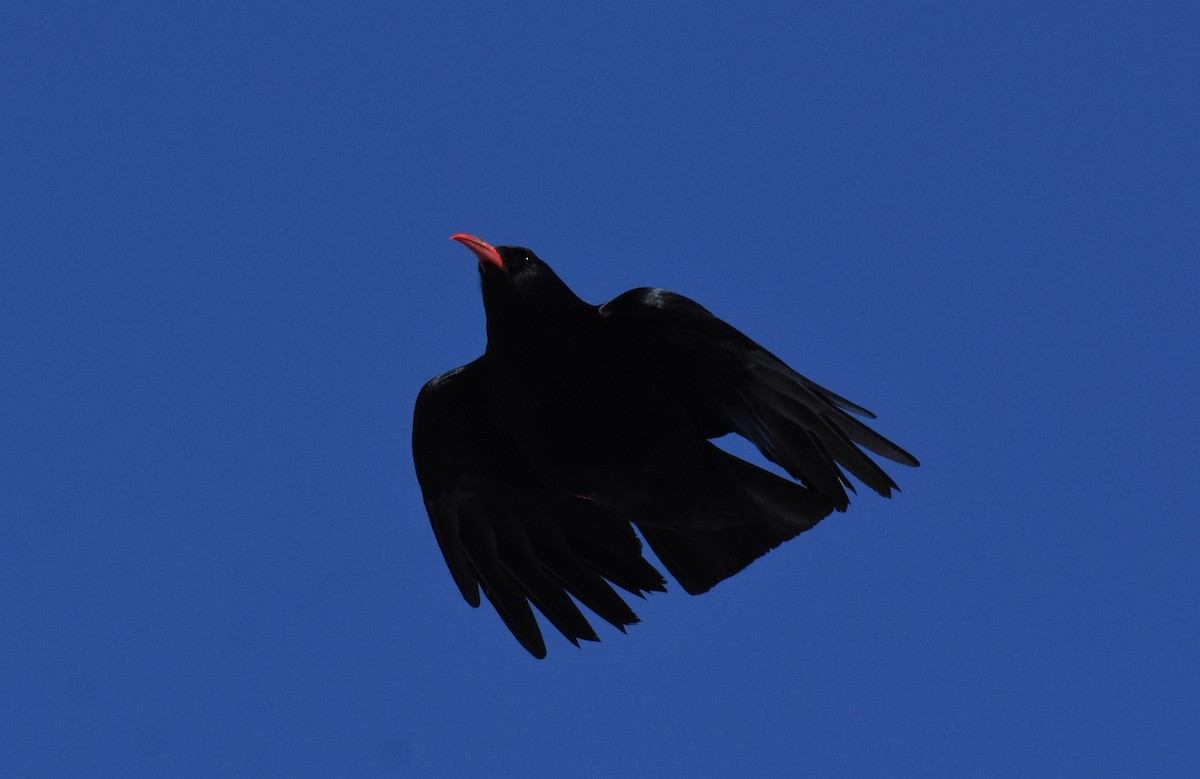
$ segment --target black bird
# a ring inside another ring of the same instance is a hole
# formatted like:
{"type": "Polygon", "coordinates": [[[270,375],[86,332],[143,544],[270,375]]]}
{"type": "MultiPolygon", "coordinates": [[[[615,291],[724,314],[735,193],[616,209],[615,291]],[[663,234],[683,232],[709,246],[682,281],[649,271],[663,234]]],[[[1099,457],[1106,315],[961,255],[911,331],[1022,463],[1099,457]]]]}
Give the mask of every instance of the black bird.
{"type": "Polygon", "coordinates": [[[918,460],[853,417],[875,417],[871,412],[799,375],[771,353],[688,298],[656,288],[633,289],[598,307],[582,301],[530,249],[491,245],[476,237],[452,235],[477,256],[487,323],[487,347],[482,357],[428,381],[417,397],[413,423],[414,462],[433,530],[454,580],[470,605],[480,605],[480,588],[519,642],[539,659],[547,652],[530,602],[570,641],[599,640],[573,598],[619,629],[639,620],[610,584],[636,595],[665,590],[663,577],[644,558],[633,524],[686,592],[700,594],[848,503],[849,473],[884,497],[897,485],[863,450],[912,467],[918,460]],[[724,452],[708,440],[730,433],[740,434],[800,483],[788,480],[724,452]]]}

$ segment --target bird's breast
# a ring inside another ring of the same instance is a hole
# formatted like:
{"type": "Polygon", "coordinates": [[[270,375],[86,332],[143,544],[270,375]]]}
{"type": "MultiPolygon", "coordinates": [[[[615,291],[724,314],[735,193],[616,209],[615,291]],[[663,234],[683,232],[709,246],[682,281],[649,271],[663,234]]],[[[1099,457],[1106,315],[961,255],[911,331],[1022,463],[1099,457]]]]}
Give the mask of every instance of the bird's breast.
{"type": "Polygon", "coordinates": [[[604,499],[609,504],[627,499],[639,503],[653,499],[653,494],[677,493],[693,488],[701,468],[706,442],[674,399],[627,364],[613,349],[575,343],[572,348],[539,349],[525,343],[525,348],[494,353],[489,347],[489,396],[510,435],[545,482],[569,494],[604,499]]]}

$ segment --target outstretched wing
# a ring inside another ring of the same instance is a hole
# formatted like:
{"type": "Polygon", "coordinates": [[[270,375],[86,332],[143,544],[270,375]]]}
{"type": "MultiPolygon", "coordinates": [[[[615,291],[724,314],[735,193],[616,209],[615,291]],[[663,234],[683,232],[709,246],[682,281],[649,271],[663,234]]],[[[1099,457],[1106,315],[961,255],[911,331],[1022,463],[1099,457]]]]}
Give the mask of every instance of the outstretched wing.
{"type": "Polygon", "coordinates": [[[599,639],[571,596],[620,630],[639,619],[609,583],[640,596],[646,591],[664,591],[664,579],[642,556],[640,543],[628,522],[612,516],[581,499],[548,491],[539,483],[522,456],[496,422],[483,388],[481,359],[432,379],[421,391],[415,405],[413,425],[413,454],[417,475],[436,539],[460,593],[473,606],[480,605],[480,588],[522,646],[539,659],[547,654],[531,603],[571,642],[599,639]]]}
{"type": "Polygon", "coordinates": [[[848,506],[847,488],[853,489],[845,470],[885,497],[898,486],[862,449],[904,465],[917,466],[917,459],[852,416],[874,418],[873,413],[800,375],[764,348],[687,297],[659,289],[641,288],[628,291],[599,308],[627,354],[643,372],[674,394],[709,439],[735,432],[750,440],[769,459],[805,484],[830,499],[839,511],[848,506]]]}

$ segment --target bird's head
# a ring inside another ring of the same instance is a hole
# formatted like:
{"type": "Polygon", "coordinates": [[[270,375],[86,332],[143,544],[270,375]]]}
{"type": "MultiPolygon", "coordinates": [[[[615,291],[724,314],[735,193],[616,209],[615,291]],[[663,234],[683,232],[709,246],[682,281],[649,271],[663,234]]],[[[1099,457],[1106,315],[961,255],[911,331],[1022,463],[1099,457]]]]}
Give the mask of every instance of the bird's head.
{"type": "Polygon", "coordinates": [[[450,237],[471,250],[478,260],[484,304],[490,322],[495,318],[507,318],[520,313],[536,316],[538,312],[557,313],[586,306],[549,266],[527,248],[512,246],[495,247],[475,236],[459,233],[450,237]]]}

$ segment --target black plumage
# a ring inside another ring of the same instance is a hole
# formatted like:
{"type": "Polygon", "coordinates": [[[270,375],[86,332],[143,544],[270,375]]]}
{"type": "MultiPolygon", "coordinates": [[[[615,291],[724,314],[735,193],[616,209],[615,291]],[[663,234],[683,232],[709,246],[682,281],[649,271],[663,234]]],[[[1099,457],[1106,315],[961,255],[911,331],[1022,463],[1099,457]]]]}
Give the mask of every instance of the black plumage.
{"type": "Polygon", "coordinates": [[[428,382],[417,397],[413,426],[414,463],[434,532],[456,584],[470,605],[480,605],[480,588],[521,644],[538,658],[546,651],[531,603],[570,641],[597,639],[575,600],[621,630],[638,619],[611,585],[636,595],[664,589],[664,579],[644,558],[634,524],[668,570],[692,595],[703,592],[833,512],[848,507],[849,474],[886,497],[897,485],[862,449],[904,465],[917,466],[917,460],[854,417],[875,418],[869,411],[801,376],[752,340],[682,295],[651,288],[632,289],[600,307],[584,303],[528,248],[492,246],[473,236],[455,235],[478,257],[489,339],[483,356],[428,382]],[[799,483],[781,477],[722,451],[708,440],[730,433],[742,435],[799,483]]]}

